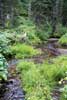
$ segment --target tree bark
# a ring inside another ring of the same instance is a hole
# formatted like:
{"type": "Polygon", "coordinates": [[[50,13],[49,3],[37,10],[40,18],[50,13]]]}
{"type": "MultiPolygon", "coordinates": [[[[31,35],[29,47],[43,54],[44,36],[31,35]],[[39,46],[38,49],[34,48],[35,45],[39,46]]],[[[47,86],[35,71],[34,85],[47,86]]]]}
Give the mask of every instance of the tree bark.
{"type": "Polygon", "coordinates": [[[59,6],[59,1],[61,0],[56,0],[53,4],[53,9],[52,22],[52,33],[56,32],[56,26],[58,21],[59,9],[58,10],[59,6]]]}
{"type": "Polygon", "coordinates": [[[28,18],[30,18],[31,20],[32,12],[31,10],[32,4],[31,5],[32,1],[30,0],[28,4],[28,18]]]}

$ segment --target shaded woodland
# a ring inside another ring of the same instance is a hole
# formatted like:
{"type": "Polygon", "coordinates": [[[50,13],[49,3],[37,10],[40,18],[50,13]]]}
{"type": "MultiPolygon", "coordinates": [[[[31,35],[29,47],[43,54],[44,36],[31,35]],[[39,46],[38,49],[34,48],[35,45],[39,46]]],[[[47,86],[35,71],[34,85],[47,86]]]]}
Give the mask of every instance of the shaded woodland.
{"type": "Polygon", "coordinates": [[[67,0],[0,0],[0,100],[67,100],[67,0]]]}

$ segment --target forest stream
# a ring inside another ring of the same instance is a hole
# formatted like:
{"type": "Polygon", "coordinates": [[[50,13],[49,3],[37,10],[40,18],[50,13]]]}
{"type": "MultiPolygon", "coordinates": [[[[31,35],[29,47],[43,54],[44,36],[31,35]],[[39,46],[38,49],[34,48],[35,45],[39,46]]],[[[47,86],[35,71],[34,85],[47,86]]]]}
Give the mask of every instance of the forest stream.
{"type": "MultiPolygon", "coordinates": [[[[9,74],[10,72],[9,77],[10,78],[8,78],[10,82],[9,84],[6,84],[6,89],[4,90],[3,91],[4,87],[2,87],[1,96],[0,100],[24,100],[25,98],[24,90],[23,92],[21,88],[21,83],[18,73],[16,71],[16,67],[17,63],[23,61],[22,59],[20,60],[13,59],[8,62],[9,66],[8,70],[9,68],[9,74]]],[[[32,58],[27,58],[23,60],[26,60],[31,61],[32,60],[36,62],[37,63],[42,63],[45,58],[46,60],[46,57],[55,57],[61,54],[60,50],[62,50],[55,47],[58,45],[56,45],[57,41],[57,39],[52,39],[50,40],[49,40],[48,44],[45,48],[44,44],[39,45],[37,48],[41,49],[44,53],[44,54],[36,56],[32,58]],[[46,55],[45,52],[48,51],[48,52],[46,55]]],[[[60,94],[60,88],[58,85],[53,91],[51,94],[52,94],[53,100],[59,100],[60,94]]],[[[67,53],[67,48],[66,50],[65,48],[66,52],[65,51],[61,52],[64,53],[62,54],[67,53]]]]}
{"type": "Polygon", "coordinates": [[[67,0],[0,0],[0,100],[67,100],[67,0]]]}

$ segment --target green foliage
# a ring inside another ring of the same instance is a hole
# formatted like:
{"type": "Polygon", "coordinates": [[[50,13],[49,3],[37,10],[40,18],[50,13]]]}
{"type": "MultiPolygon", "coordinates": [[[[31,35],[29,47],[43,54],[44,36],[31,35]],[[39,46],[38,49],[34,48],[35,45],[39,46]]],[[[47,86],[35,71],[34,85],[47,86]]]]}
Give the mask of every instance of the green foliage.
{"type": "Polygon", "coordinates": [[[20,64],[16,67],[20,70],[18,71],[27,71],[32,67],[35,67],[35,64],[33,62],[29,62],[25,61],[21,63],[18,63],[20,64]],[[32,65],[33,66],[31,66],[31,65],[32,65]]]}
{"type": "Polygon", "coordinates": [[[11,49],[12,53],[16,55],[16,56],[14,57],[19,58],[31,57],[41,53],[41,51],[37,51],[39,50],[33,48],[32,46],[24,44],[19,43],[17,44],[16,44],[12,46],[11,45],[11,49]]]}
{"type": "Polygon", "coordinates": [[[46,100],[51,100],[50,92],[54,87],[54,86],[58,84],[59,80],[61,80],[61,79],[66,77],[67,65],[67,56],[60,56],[56,58],[49,61],[46,61],[45,63],[38,65],[40,64],[34,64],[33,62],[29,62],[25,61],[18,64],[17,66],[17,70],[19,70],[21,79],[23,83],[22,85],[24,86],[24,90],[26,91],[26,100],[29,100],[27,99],[31,100],[35,99],[36,100],[44,100],[48,99],[46,100]]]}
{"type": "Polygon", "coordinates": [[[33,89],[35,90],[32,90],[32,92],[30,94],[26,95],[26,100],[52,100],[50,95],[50,91],[48,86],[43,87],[39,86],[38,86],[33,89]]]}
{"type": "Polygon", "coordinates": [[[40,69],[40,65],[34,64],[33,62],[29,62],[25,61],[26,62],[22,62],[17,65],[19,67],[17,67],[20,72],[20,75],[23,82],[24,89],[26,92],[26,100],[35,100],[33,99],[38,100],[47,100],[45,99],[50,100],[51,100],[50,92],[50,88],[48,84],[47,85],[48,81],[44,79],[46,78],[42,76],[44,75],[41,75],[40,71],[39,67],[40,69]],[[23,79],[22,77],[23,75],[23,79]]]}
{"type": "Polygon", "coordinates": [[[45,76],[44,77],[50,81],[52,82],[50,83],[54,82],[52,83],[58,83],[58,81],[66,76],[67,64],[67,56],[60,56],[56,58],[50,61],[51,62],[44,63],[41,69],[41,73],[43,74],[43,72],[45,76]],[[45,75],[45,73],[46,73],[46,74],[45,75]]]}
{"type": "Polygon", "coordinates": [[[65,85],[61,90],[62,93],[61,94],[60,100],[67,100],[67,85],[65,85]]]}
{"type": "Polygon", "coordinates": [[[54,37],[62,37],[66,32],[67,34],[67,27],[65,27],[60,24],[58,24],[57,27],[57,29],[55,33],[54,32],[54,37]]]}
{"type": "Polygon", "coordinates": [[[63,44],[67,44],[67,32],[66,34],[62,36],[59,40],[59,43],[63,45],[63,44]]]}
{"type": "Polygon", "coordinates": [[[52,34],[50,34],[52,30],[51,26],[48,21],[46,24],[42,25],[42,24],[38,27],[37,28],[37,32],[36,33],[39,38],[43,41],[47,40],[50,36],[52,34]]]}
{"type": "Polygon", "coordinates": [[[66,69],[61,67],[61,70],[60,67],[61,66],[59,66],[55,64],[44,64],[41,69],[41,73],[45,75],[43,76],[47,79],[48,79],[49,83],[49,85],[54,86],[52,85],[56,85],[61,78],[65,76],[64,69],[66,69]],[[45,74],[45,73],[46,73],[47,74],[45,74]]]}
{"type": "Polygon", "coordinates": [[[28,19],[29,18],[19,17],[18,19],[19,25],[16,29],[16,32],[20,34],[21,34],[21,36],[25,33],[26,33],[28,40],[27,42],[34,44],[40,43],[40,40],[37,36],[36,31],[36,27],[34,23],[32,23],[34,22],[28,19]]]}
{"type": "Polygon", "coordinates": [[[45,41],[49,38],[50,34],[50,33],[44,30],[40,29],[37,31],[37,36],[43,41],[45,41]]]}
{"type": "Polygon", "coordinates": [[[18,39],[18,35],[15,29],[3,29],[5,30],[0,30],[0,31],[4,36],[5,38],[6,36],[7,42],[9,41],[8,45],[12,44],[18,41],[19,37],[18,39]]]}
{"type": "Polygon", "coordinates": [[[8,54],[10,51],[8,46],[10,41],[8,40],[5,34],[1,33],[0,34],[0,53],[4,54],[8,54]]]}
{"type": "Polygon", "coordinates": [[[4,57],[0,54],[0,80],[3,80],[1,79],[6,80],[7,80],[7,76],[8,72],[7,69],[8,65],[4,57]]]}

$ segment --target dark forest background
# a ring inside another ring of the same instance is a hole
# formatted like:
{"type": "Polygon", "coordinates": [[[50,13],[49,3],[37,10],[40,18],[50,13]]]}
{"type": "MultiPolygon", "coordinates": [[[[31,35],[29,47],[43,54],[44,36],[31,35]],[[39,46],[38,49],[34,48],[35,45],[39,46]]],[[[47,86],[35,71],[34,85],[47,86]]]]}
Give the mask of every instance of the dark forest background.
{"type": "Polygon", "coordinates": [[[66,26],[67,24],[67,0],[0,0],[0,26],[5,27],[10,25],[6,25],[9,24],[12,26],[14,25],[14,28],[17,21],[17,18],[20,16],[24,17],[28,17],[28,18],[33,20],[36,24],[36,25],[40,27],[43,26],[50,24],[52,28],[52,33],[55,32],[58,24],[63,24],[61,25],[66,26]]]}

